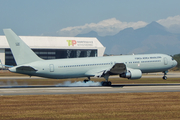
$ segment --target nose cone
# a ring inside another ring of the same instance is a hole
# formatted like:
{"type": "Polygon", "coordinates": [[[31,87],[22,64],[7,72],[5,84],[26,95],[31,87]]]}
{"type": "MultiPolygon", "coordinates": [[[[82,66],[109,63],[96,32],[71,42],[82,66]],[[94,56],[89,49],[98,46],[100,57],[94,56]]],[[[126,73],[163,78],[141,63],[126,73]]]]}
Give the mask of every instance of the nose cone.
{"type": "Polygon", "coordinates": [[[174,59],[173,64],[174,67],[178,64],[176,60],[175,61],[174,59]]]}

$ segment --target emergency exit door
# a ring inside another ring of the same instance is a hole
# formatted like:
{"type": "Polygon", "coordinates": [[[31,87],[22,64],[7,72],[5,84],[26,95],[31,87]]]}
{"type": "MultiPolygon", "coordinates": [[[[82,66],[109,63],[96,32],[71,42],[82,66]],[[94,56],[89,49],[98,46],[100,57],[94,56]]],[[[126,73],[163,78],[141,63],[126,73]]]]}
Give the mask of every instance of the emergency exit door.
{"type": "Polygon", "coordinates": [[[164,59],[164,65],[168,65],[168,60],[165,56],[164,59]]]}
{"type": "Polygon", "coordinates": [[[54,65],[52,64],[49,65],[50,69],[50,72],[54,72],[54,65]]]}

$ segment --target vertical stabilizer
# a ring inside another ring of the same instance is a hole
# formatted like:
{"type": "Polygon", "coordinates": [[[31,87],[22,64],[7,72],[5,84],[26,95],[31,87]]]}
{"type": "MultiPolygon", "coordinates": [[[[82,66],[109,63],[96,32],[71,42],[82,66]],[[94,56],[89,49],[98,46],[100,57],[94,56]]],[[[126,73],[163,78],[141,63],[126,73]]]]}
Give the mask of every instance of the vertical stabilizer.
{"type": "Polygon", "coordinates": [[[11,49],[13,55],[15,59],[17,65],[25,64],[28,63],[36,61],[43,60],[37,56],[30,48],[27,44],[22,41],[20,37],[15,34],[11,29],[5,29],[3,30],[8,42],[11,49]]]}

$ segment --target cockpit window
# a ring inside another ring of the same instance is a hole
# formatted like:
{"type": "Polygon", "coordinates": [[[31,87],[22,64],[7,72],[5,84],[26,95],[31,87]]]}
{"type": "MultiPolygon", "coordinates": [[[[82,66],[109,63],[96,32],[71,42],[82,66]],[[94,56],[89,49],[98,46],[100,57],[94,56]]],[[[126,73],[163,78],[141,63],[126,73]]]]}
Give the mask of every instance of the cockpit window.
{"type": "Polygon", "coordinates": [[[173,57],[172,60],[174,60],[173,57]]]}

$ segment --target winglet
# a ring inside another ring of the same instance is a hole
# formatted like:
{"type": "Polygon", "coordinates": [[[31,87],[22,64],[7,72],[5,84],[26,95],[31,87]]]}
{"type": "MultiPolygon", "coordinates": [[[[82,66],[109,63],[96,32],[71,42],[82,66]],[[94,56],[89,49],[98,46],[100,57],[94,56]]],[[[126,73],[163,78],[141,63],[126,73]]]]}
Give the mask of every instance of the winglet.
{"type": "Polygon", "coordinates": [[[20,37],[15,34],[11,29],[5,29],[3,30],[8,42],[11,49],[13,55],[15,59],[17,65],[18,65],[24,64],[36,61],[43,60],[37,56],[29,47],[27,44],[22,41],[20,37]]]}

